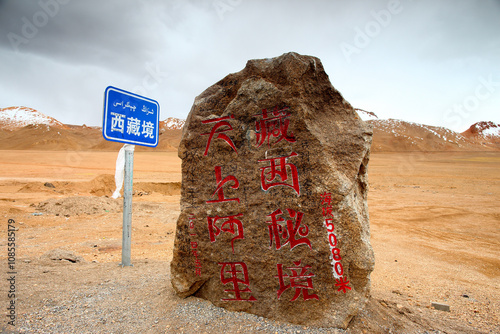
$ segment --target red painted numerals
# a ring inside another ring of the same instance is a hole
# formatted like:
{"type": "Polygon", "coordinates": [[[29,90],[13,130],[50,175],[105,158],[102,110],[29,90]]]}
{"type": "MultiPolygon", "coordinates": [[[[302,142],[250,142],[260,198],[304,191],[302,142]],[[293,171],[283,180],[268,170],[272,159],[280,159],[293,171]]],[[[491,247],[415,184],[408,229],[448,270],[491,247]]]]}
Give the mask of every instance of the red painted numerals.
{"type": "Polygon", "coordinates": [[[333,270],[333,274],[336,280],[335,286],[337,289],[337,291],[341,291],[345,293],[352,288],[347,284],[351,283],[344,277],[344,271],[343,266],[341,262],[342,258],[338,247],[337,237],[335,232],[334,217],[332,210],[331,199],[331,193],[326,193],[321,194],[322,200],[321,204],[322,206],[322,212],[325,219],[325,224],[327,231],[328,238],[331,255],[333,270]]]}

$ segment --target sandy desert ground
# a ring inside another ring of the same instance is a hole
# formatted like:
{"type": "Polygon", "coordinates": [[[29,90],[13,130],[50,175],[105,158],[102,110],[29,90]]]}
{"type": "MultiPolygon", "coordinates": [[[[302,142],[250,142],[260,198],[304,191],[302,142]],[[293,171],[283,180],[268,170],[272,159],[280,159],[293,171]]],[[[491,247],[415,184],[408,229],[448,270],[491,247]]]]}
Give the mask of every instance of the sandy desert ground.
{"type": "Polygon", "coordinates": [[[281,323],[242,313],[231,313],[196,298],[179,299],[173,292],[169,279],[169,263],[171,259],[176,219],[179,212],[180,161],[174,152],[135,152],[132,257],[133,267],[120,268],[121,251],[122,199],[111,200],[116,152],[13,151],[0,151],[0,215],[2,219],[0,231],[0,264],[2,275],[0,287],[1,330],[28,333],[369,333],[500,333],[500,152],[392,153],[373,153],[369,166],[370,187],[369,200],[372,242],[376,257],[376,266],[372,276],[372,299],[347,330],[311,328],[281,323]],[[9,219],[15,220],[16,250],[16,327],[7,324],[8,284],[7,232],[9,219]],[[450,312],[433,309],[431,301],[450,305],[450,312]]]}

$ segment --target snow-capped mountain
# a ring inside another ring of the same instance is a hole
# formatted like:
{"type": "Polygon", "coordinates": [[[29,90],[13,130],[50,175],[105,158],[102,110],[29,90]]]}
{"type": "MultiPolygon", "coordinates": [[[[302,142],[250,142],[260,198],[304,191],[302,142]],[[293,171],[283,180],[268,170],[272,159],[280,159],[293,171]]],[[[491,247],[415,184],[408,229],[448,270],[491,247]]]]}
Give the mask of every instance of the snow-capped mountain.
{"type": "Polygon", "coordinates": [[[44,114],[34,109],[25,107],[11,107],[7,108],[0,108],[0,128],[9,130],[13,130],[21,128],[30,125],[47,125],[51,127],[62,128],[67,128],[64,124],[51,117],[44,114]]]}
{"type": "Polygon", "coordinates": [[[490,121],[483,121],[474,124],[468,129],[461,134],[470,141],[482,146],[493,146],[500,150],[500,125],[490,121]]]}
{"type": "Polygon", "coordinates": [[[182,129],[186,121],[181,119],[170,117],[161,122],[160,120],[159,128],[163,130],[167,129],[169,130],[173,130],[182,129]]]}
{"type": "Polygon", "coordinates": [[[487,121],[483,121],[474,124],[467,130],[462,133],[463,135],[467,137],[474,136],[480,136],[488,138],[489,137],[496,137],[500,138],[500,124],[494,124],[496,123],[490,121],[486,122],[487,121]]]}
{"type": "MultiPolygon", "coordinates": [[[[102,150],[108,151],[119,150],[123,144],[107,141],[103,137],[100,127],[81,125],[72,125],[64,124],[49,116],[43,114],[34,109],[25,107],[0,108],[0,149],[29,150],[102,150]]],[[[160,144],[155,148],[146,148],[138,147],[137,150],[159,150],[176,151],[179,144],[181,136],[181,130],[186,121],[176,118],[169,118],[159,123],[160,133],[160,144]]]]}
{"type": "MultiPolygon", "coordinates": [[[[385,120],[371,120],[366,121],[374,126],[374,138],[372,146],[372,151],[455,151],[485,149],[497,149],[496,144],[490,140],[477,141],[470,138],[463,133],[462,134],[443,127],[433,126],[393,119],[385,120]]],[[[492,132],[488,129],[487,133],[492,132]]]]}

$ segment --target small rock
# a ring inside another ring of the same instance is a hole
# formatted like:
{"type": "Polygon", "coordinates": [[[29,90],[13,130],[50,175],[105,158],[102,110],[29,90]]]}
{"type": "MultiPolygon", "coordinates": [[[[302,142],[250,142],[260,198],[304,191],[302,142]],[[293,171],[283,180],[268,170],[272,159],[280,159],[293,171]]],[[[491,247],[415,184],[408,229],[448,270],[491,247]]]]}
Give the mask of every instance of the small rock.
{"type": "Polygon", "coordinates": [[[449,305],[435,302],[431,302],[431,305],[434,309],[447,312],[450,312],[450,307],[449,305]]]}
{"type": "Polygon", "coordinates": [[[44,183],[44,186],[50,188],[55,188],[55,187],[52,183],[48,182],[44,183]]]}

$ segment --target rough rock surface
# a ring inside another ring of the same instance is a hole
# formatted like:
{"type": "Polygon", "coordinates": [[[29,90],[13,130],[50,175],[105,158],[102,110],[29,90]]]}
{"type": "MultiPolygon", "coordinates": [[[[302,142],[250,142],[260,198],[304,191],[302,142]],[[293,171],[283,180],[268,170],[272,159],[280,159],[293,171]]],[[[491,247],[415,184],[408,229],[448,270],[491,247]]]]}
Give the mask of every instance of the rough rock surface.
{"type": "Polygon", "coordinates": [[[277,320],[312,326],[345,328],[353,317],[363,308],[369,296],[371,272],[375,263],[370,241],[367,202],[367,169],[373,130],[360,119],[352,107],[331,84],[318,58],[291,53],[272,59],[250,60],[242,71],[227,76],[197,97],[184,127],[179,152],[182,162],[181,212],[177,224],[173,261],[171,265],[173,287],[180,296],[194,295],[209,300],[216,305],[230,310],[247,312],[277,320]]]}

